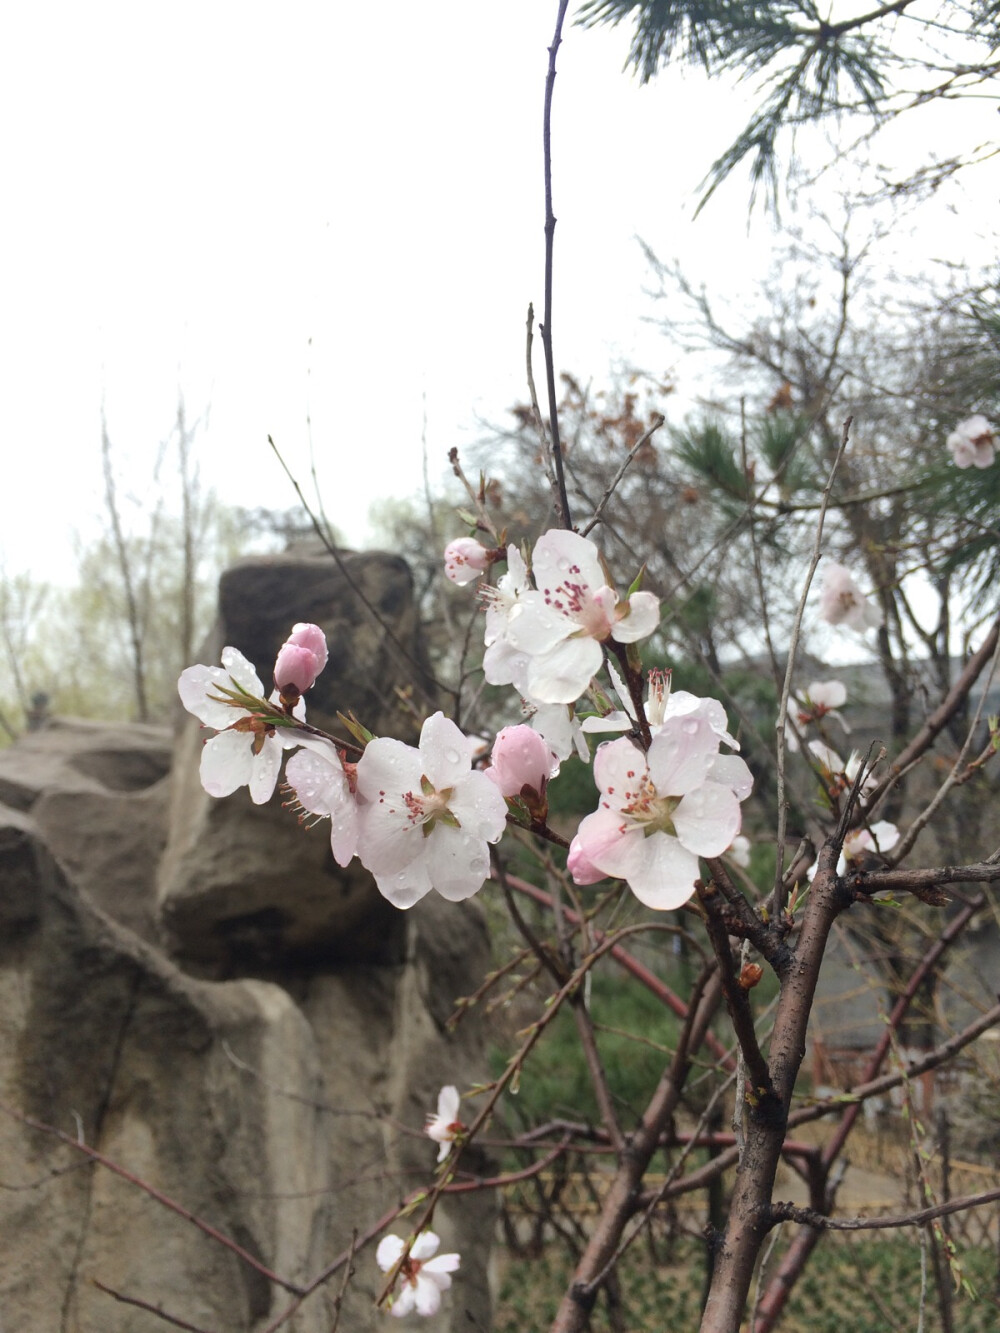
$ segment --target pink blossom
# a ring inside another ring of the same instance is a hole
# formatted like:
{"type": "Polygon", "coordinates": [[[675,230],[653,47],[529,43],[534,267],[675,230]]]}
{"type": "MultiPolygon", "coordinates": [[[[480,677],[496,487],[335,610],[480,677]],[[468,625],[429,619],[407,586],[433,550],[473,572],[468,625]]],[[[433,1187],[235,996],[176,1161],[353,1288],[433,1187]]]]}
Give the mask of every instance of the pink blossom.
{"type": "Polygon", "coordinates": [[[632,890],[645,905],[661,910],[672,910],[690,898],[698,871],[698,856],[719,856],[727,850],[740,828],[740,791],[747,792],[752,781],[744,763],[735,756],[718,756],[719,737],[707,717],[691,714],[665,719],[645,756],[628,738],[603,744],[595,757],[594,774],[601,793],[599,809],[582,821],[574,841],[573,864],[582,875],[594,870],[627,880],[632,890]],[[726,767],[713,776],[718,761],[724,758],[741,767],[741,772],[726,767]]]}
{"type": "Polygon", "coordinates": [[[281,694],[303,693],[312,686],[328,660],[328,651],[324,633],[317,625],[306,623],[295,624],[291,634],[277,654],[274,671],[275,686],[281,694]]]}
{"type": "Polygon", "coordinates": [[[558,761],[567,760],[574,751],[585,763],[590,761],[590,753],[580,721],[575,717],[573,705],[557,704],[532,704],[522,699],[522,707],[532,729],[539,733],[558,761]]]}
{"type": "MultiPolygon", "coordinates": [[[[456,1253],[437,1255],[441,1239],[434,1233],[426,1229],[416,1237],[406,1258],[402,1260],[397,1279],[397,1291],[392,1300],[391,1315],[401,1317],[415,1311],[420,1315],[429,1316],[437,1313],[441,1305],[441,1293],[451,1287],[451,1274],[460,1267],[460,1255],[456,1253]]],[[[399,1263],[406,1249],[405,1242],[399,1236],[387,1235],[380,1242],[376,1252],[376,1261],[382,1272],[389,1272],[399,1263]]]]}
{"type": "Polygon", "coordinates": [[[449,543],[444,552],[445,573],[450,580],[461,587],[472,582],[488,569],[490,561],[490,551],[475,539],[466,537],[456,539],[449,543]]]}
{"type": "Polygon", "coordinates": [[[831,562],[824,571],[820,595],[820,616],[831,625],[843,625],[862,633],[869,628],[878,628],[883,622],[882,610],[864,597],[846,566],[831,562]]]}
{"type": "Polygon", "coordinates": [[[579,885],[588,885],[598,882],[606,877],[605,873],[589,860],[578,832],[571,841],[567,859],[567,868],[575,883],[579,885]]]}
{"type": "MultiPolygon", "coordinates": [[[[503,607],[503,625],[487,626],[487,644],[501,642],[506,646],[500,661],[488,651],[483,663],[488,682],[495,684],[513,683],[531,701],[550,704],[574,702],[584,691],[604,660],[600,645],[609,638],[626,644],[651,635],[659,623],[659,601],[652,593],[636,592],[623,602],[608,582],[596,546],[581,535],[563,530],[549,530],[536,542],[532,557],[533,590],[524,581],[513,600],[503,607]]],[[[491,609],[499,613],[498,598],[491,609]]]]}
{"type": "MultiPolygon", "coordinates": [[[[279,775],[283,750],[300,744],[297,730],[276,727],[269,718],[262,685],[253,666],[238,650],[227,646],[221,654],[222,668],[198,664],[185,669],[178,680],[178,692],[185,708],[219,733],[206,742],[201,752],[200,775],[203,788],[213,797],[224,797],[247,785],[253,803],[262,804],[271,798],[279,775]]],[[[304,721],[305,708],[301,699],[294,710],[294,717],[304,721]]]]}
{"type": "Polygon", "coordinates": [[[845,866],[841,863],[857,859],[867,851],[885,853],[895,846],[900,837],[898,827],[887,821],[878,821],[868,827],[853,830],[845,836],[841,861],[838,865],[838,873],[844,873],[845,866]]]}
{"type": "Polygon", "coordinates": [[[542,736],[528,725],[519,724],[503,728],[497,735],[492,748],[491,765],[485,770],[486,776],[496,784],[505,797],[519,796],[525,788],[539,796],[543,795],[549,779],[559,772],[559,763],[542,736]]]}
{"type": "Polygon", "coordinates": [[[444,1161],[450,1153],[452,1143],[466,1128],[459,1118],[460,1096],[456,1087],[452,1085],[442,1087],[439,1094],[436,1114],[429,1116],[425,1128],[425,1133],[439,1144],[438,1162],[444,1161]]]}
{"type": "Polygon", "coordinates": [[[482,885],[489,871],[488,844],[498,841],[506,825],[506,805],[498,786],[482,773],[470,768],[476,744],[439,711],[424,721],[418,750],[390,737],[371,740],[357,766],[357,790],[364,803],[360,809],[359,858],[375,878],[380,892],[399,908],[409,908],[433,888],[451,902],[471,897],[482,885]]]}
{"type": "Polygon", "coordinates": [[[947,438],[946,446],[952,455],[955,465],[961,469],[973,466],[979,469],[985,469],[993,463],[997,448],[997,438],[995,430],[983,415],[977,414],[960,423],[947,438]]]}
{"type": "Polygon", "coordinates": [[[300,733],[297,739],[303,748],[290,758],[286,766],[285,781],[293,791],[302,810],[317,817],[331,819],[331,848],[338,865],[347,866],[356,853],[360,824],[358,804],[352,785],[352,777],[356,783],[356,765],[346,765],[342,754],[329,742],[322,738],[300,733]]]}

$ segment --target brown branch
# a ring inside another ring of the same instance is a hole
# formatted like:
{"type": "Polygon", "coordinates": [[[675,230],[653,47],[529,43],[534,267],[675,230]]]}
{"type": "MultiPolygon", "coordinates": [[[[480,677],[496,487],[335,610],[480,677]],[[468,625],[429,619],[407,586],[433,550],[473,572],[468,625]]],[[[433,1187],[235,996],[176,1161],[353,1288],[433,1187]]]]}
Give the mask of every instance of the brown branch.
{"type": "Polygon", "coordinates": [[[588,1326],[589,1316],[597,1297],[595,1282],[605,1270],[621,1239],[625,1226],[635,1210],[634,1203],[639,1184],[657,1147],[664,1128],[679,1102],[693,1054],[703,1041],[722,994],[717,968],[714,964],[703,970],[692,991],[692,999],[673,1059],[663,1073],[638,1127],[630,1137],[604,1202],[600,1216],[575,1271],[571,1285],[561,1303],[551,1333],[579,1333],[588,1326]]]}
{"type": "Polygon", "coordinates": [[[832,1218],[816,1211],[783,1202],[775,1203],[772,1208],[772,1217],[775,1224],[785,1221],[794,1221],[820,1230],[849,1231],[893,1229],[907,1226],[921,1226],[938,1218],[947,1216],[1000,1200],[1000,1188],[979,1194],[964,1196],[908,1214],[840,1219],[832,1218]]]}
{"type": "Polygon", "coordinates": [[[719,965],[722,990],[733,1027],[751,1082],[751,1088],[746,1098],[752,1105],[757,1097],[774,1097],[774,1091],[770,1071],[758,1044],[748,992],[740,983],[735,968],[728,932],[721,918],[719,896],[715,888],[697,887],[698,898],[705,910],[705,926],[719,965]]]}
{"type": "Polygon", "coordinates": [[[552,331],[553,260],[555,220],[552,206],[551,137],[551,112],[556,70],[556,57],[562,38],[562,29],[568,7],[568,0],[560,0],[553,39],[549,49],[549,60],[545,86],[543,122],[543,138],[545,217],[544,321],[540,329],[544,354],[550,422],[551,448],[558,488],[558,501],[562,526],[568,529],[572,529],[572,519],[566,486],[558,423],[552,331]]]}
{"type": "Polygon", "coordinates": [[[582,536],[587,536],[600,520],[604,510],[637,454],[651,438],[665,423],[663,414],[655,413],[653,423],[630,450],[613,478],[606,488],[591,517],[580,530],[582,536]]]}
{"type": "Polygon", "coordinates": [[[268,442],[297,495],[301,504],[324,548],[333,559],[349,587],[405,661],[415,668],[417,675],[412,679],[415,686],[430,704],[436,705],[436,701],[423,682],[428,679],[434,687],[446,694],[454,693],[432,676],[425,665],[418,660],[404,643],[400,640],[379,610],[370,600],[352,575],[340,550],[332,541],[308,503],[300,486],[272,437],[268,435],[268,442]]]}
{"type": "Polygon", "coordinates": [[[117,1301],[143,1310],[152,1314],[165,1322],[190,1333],[210,1333],[200,1327],[192,1324],[168,1313],[161,1308],[138,1298],[132,1297],[120,1292],[92,1277],[91,1282],[97,1289],[112,1297],[117,1301]]]}
{"type": "Polygon", "coordinates": [[[869,871],[861,871],[845,876],[846,883],[859,894],[868,895],[883,891],[911,892],[919,896],[922,892],[935,889],[941,883],[966,883],[979,882],[990,883],[1000,881],[1000,861],[990,860],[964,866],[951,866],[921,869],[893,869],[869,871]]]}
{"type": "Polygon", "coordinates": [[[30,1117],[19,1111],[0,1103],[0,1111],[30,1128],[56,1138],[140,1189],[158,1203],[190,1223],[211,1239],[229,1250],[269,1281],[296,1295],[302,1294],[303,1289],[300,1285],[282,1277],[268,1268],[240,1245],[161,1191],[79,1139],[55,1127],[30,1117]]]}
{"type": "Polygon", "coordinates": [[[590,1015],[586,1008],[582,992],[577,992],[571,1000],[571,1007],[576,1025],[578,1037],[588,1071],[602,1121],[606,1128],[616,1154],[620,1154],[626,1144],[613,1103],[604,1065],[599,1052],[590,1015]]]}
{"type": "MultiPolygon", "coordinates": [[[[686,1020],[688,1016],[688,1005],[666,984],[626,950],[617,944],[610,949],[610,956],[653,994],[680,1019],[686,1020]]],[[[554,904],[550,895],[521,878],[508,874],[507,881],[512,888],[551,910],[554,904]]],[[[735,1067],[733,1054],[710,1029],[705,1036],[705,1044],[722,1067],[729,1072],[735,1067]]],[[[575,924],[580,924],[577,914],[569,909],[563,909],[565,918],[575,924]]],[[[603,932],[591,927],[592,933],[598,942],[604,938],[603,932]]]]}
{"type": "MultiPolygon", "coordinates": [[[[820,1168],[825,1209],[833,1208],[838,1182],[830,1174],[855,1124],[864,1101],[944,1062],[1000,1020],[1000,1005],[906,1070],[877,1079],[876,1075],[890,1048],[893,1037],[925,980],[954,940],[962,934],[972,917],[985,903],[985,896],[981,893],[959,912],[925,953],[893,1008],[866,1068],[863,1082],[849,1094],[853,1099],[834,1134],[823,1150],[820,1168]]],[[[793,1240],[758,1307],[759,1318],[752,1333],[770,1333],[820,1237],[817,1231],[804,1228],[793,1240]]],[[[795,1110],[788,1117],[787,1128],[836,1112],[845,1103],[843,1097],[829,1103],[795,1110]]]]}
{"type": "Polygon", "coordinates": [[[914,738],[890,764],[888,775],[869,796],[869,805],[873,806],[878,799],[898,774],[923,755],[962,704],[995,650],[1000,636],[1000,616],[994,622],[986,638],[969,660],[953,686],[937,709],[932,712],[914,738]]]}

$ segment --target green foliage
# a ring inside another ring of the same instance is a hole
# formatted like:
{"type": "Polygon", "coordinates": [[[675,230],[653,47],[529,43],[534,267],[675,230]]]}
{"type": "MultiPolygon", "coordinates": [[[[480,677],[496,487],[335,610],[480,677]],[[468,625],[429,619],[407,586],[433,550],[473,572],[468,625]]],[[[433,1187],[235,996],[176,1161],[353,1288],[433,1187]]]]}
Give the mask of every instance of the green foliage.
{"type": "Polygon", "coordinates": [[[738,446],[718,423],[708,422],[700,426],[693,425],[672,432],[675,454],[699,479],[709,482],[726,496],[744,503],[750,494],[748,480],[737,458],[738,446]]]}
{"type": "MultiPolygon", "coordinates": [[[[610,1089],[617,1105],[629,1116],[636,1113],[659,1078],[677,1036],[677,1017],[639,983],[624,978],[621,969],[609,960],[594,969],[587,1008],[598,1029],[597,1044],[606,1065],[610,1089]]],[[[522,1073],[519,1092],[507,1100],[507,1112],[523,1124],[536,1124],[556,1116],[601,1123],[572,1012],[564,1005],[522,1073]]],[[[505,1066],[509,1053],[496,1047],[490,1055],[494,1076],[505,1066]]]]}
{"type": "Polygon", "coordinates": [[[633,23],[628,63],[645,83],[672,61],[697,65],[712,75],[726,72],[757,81],[757,102],[746,126],[709,168],[703,204],[738,164],[748,159],[753,192],[763,184],[774,201],[778,195],[777,144],[782,132],[859,113],[881,126],[900,105],[918,105],[923,100],[976,92],[984,76],[991,74],[997,7],[992,1],[945,4],[942,25],[904,4],[868,9],[833,23],[812,0],[769,0],[764,4],[730,0],[585,0],[577,20],[585,25],[633,23]],[[954,33],[972,34],[981,42],[979,59],[961,44],[951,65],[939,41],[950,20],[954,33]],[[905,104],[897,95],[902,69],[919,85],[922,74],[928,86],[924,94],[905,104]],[[909,42],[900,42],[901,24],[913,35],[909,42]]]}

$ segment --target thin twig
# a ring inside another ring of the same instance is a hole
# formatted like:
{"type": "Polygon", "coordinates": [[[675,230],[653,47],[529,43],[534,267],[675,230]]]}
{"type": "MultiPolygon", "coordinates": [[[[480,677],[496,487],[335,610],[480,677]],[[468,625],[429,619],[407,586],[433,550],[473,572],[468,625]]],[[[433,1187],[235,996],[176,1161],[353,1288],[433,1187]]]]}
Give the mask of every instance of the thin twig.
{"type": "Polygon", "coordinates": [[[877,1217],[831,1218],[812,1209],[797,1206],[790,1203],[775,1203],[772,1208],[772,1218],[774,1222],[789,1220],[823,1230],[852,1231],[896,1229],[907,1226],[922,1226],[935,1219],[948,1216],[1000,1200],[1000,1188],[979,1194],[964,1196],[908,1214],[881,1216],[877,1217]]]}
{"type": "Polygon", "coordinates": [[[553,39],[549,49],[549,60],[545,86],[543,122],[543,141],[545,212],[544,322],[540,330],[543,346],[550,422],[551,448],[558,489],[558,501],[562,526],[568,529],[572,529],[572,519],[566,487],[558,423],[552,331],[552,308],[553,262],[555,219],[552,206],[551,139],[551,111],[556,71],[556,57],[562,38],[562,29],[568,7],[568,0],[560,0],[553,39]]]}
{"type": "Polygon", "coordinates": [[[604,509],[610,500],[632,462],[640,450],[665,423],[665,417],[657,412],[653,419],[653,423],[630,450],[613,478],[606,488],[591,517],[580,530],[582,535],[587,536],[600,520],[604,509]]]}
{"type": "Polygon", "coordinates": [[[773,914],[778,917],[783,913],[786,900],[783,879],[787,812],[785,802],[785,721],[796,659],[798,644],[807,598],[820,557],[823,531],[833,483],[840,463],[846,450],[853,418],[849,415],[843,424],[840,445],[833,461],[822,497],[812,555],[804,582],[790,636],[785,675],[776,723],[777,795],[777,812],[778,816],[776,865],[773,895],[773,914]]]}
{"type": "Polygon", "coordinates": [[[451,693],[450,689],[431,676],[426,665],[418,661],[411,651],[398,637],[378,609],[370,600],[352,575],[341,551],[330,539],[305,497],[300,485],[294,476],[272,437],[268,435],[268,442],[297,495],[301,504],[324,548],[331,556],[351,590],[374,619],[388,639],[408,663],[416,669],[414,683],[428,702],[436,706],[436,700],[423,683],[424,679],[428,680],[438,689],[447,694],[451,693]]]}
{"type": "Polygon", "coordinates": [[[211,1333],[211,1332],[168,1313],[161,1308],[138,1298],[132,1297],[118,1291],[95,1278],[91,1278],[91,1282],[94,1287],[121,1303],[141,1309],[154,1315],[165,1322],[190,1333],[211,1333]]]}
{"type": "Polygon", "coordinates": [[[282,1277],[268,1268],[245,1249],[170,1197],[76,1137],[0,1103],[0,1111],[30,1128],[49,1135],[70,1146],[143,1191],[158,1203],[181,1217],[214,1241],[226,1248],[269,1281],[296,1295],[302,1295],[303,1289],[300,1285],[282,1277]]]}

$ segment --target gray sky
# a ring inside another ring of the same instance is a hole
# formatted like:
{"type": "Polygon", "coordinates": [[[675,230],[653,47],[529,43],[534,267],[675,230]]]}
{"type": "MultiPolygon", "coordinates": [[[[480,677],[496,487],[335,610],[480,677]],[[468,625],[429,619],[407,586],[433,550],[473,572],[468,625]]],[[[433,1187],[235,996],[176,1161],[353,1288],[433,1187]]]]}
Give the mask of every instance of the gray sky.
{"type": "MultiPolygon", "coordinates": [[[[103,398],[126,492],[149,499],[151,459],[172,424],[179,385],[192,417],[212,408],[199,444],[202,474],[229,502],[287,507],[293,499],[265,445],[271,432],[303,481],[308,473],[307,412],[329,517],[358,542],[370,501],[419,485],[424,403],[432,478],[444,476],[447,450],[478,435],[477,418],[497,419],[524,394],[524,320],[528,302],[542,303],[541,107],[545,66],[556,6],[532,0],[487,5],[471,0],[353,5],[308,0],[280,7],[255,3],[111,4],[7,6],[1,20],[0,113],[7,128],[0,155],[7,192],[0,278],[6,485],[0,544],[8,565],[52,578],[71,566],[70,531],[94,532],[101,512],[100,411],[103,398]]],[[[746,176],[733,180],[693,225],[698,182],[747,117],[749,91],[673,71],[645,89],[623,73],[626,33],[569,28],[560,54],[555,106],[556,344],[560,366],[599,379],[615,361],[664,372],[676,359],[644,318],[652,313],[637,235],[735,299],[766,266],[774,238],[763,216],[748,230],[746,176]]],[[[993,221],[996,191],[980,183],[926,213],[913,254],[964,251],[993,221]]],[[[929,130],[914,124],[888,151],[926,153],[929,130]]],[[[939,132],[954,147],[954,119],[939,132]]]]}

